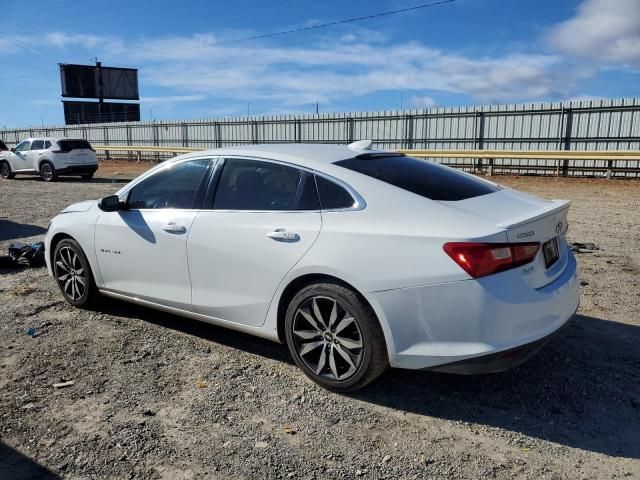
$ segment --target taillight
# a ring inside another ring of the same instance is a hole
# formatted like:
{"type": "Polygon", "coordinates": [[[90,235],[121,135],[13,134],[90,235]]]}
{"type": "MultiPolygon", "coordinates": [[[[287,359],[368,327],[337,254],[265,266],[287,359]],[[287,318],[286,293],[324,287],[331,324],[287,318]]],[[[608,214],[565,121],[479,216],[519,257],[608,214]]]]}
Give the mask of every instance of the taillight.
{"type": "Polygon", "coordinates": [[[534,259],[540,248],[540,243],[535,242],[529,243],[518,243],[510,244],[457,242],[445,243],[443,248],[450,257],[472,277],[477,278],[520,266],[530,262],[534,259]]]}

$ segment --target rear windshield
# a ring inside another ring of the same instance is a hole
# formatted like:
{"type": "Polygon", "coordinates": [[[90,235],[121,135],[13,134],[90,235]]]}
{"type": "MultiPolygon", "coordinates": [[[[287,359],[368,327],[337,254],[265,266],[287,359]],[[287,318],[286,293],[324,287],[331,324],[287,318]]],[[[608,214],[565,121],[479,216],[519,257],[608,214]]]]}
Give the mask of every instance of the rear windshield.
{"type": "Polygon", "coordinates": [[[57,142],[62,150],[69,151],[79,149],[90,149],[92,148],[88,141],[81,139],[75,140],[61,140],[57,142]]]}
{"type": "Polygon", "coordinates": [[[336,165],[361,173],[432,200],[449,201],[457,201],[475,197],[495,192],[501,188],[476,178],[432,162],[407,156],[395,155],[371,155],[344,160],[336,162],[336,165]]]}

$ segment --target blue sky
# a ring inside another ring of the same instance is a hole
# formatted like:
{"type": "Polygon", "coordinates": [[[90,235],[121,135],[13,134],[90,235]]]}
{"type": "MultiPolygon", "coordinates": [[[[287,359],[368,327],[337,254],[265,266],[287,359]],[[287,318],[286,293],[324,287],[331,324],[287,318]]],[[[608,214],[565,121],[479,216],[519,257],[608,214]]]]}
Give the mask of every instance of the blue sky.
{"type": "Polygon", "coordinates": [[[465,0],[391,16],[266,39],[227,43],[236,39],[424,4],[429,0],[137,0],[84,0],[0,0],[0,127],[63,124],[58,63],[87,63],[96,56],[106,65],[139,68],[142,118],[170,119],[274,114],[313,112],[318,101],[320,112],[377,110],[475,104],[547,101],[640,96],[640,0],[465,0]]]}

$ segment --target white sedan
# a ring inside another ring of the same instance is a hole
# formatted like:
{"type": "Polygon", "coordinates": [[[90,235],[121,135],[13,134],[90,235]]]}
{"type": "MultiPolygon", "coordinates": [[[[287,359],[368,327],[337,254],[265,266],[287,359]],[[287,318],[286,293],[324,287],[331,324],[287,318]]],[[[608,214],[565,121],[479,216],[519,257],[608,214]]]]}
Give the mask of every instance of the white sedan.
{"type": "Polygon", "coordinates": [[[354,391],[380,376],[387,366],[463,373],[496,372],[523,363],[574,315],[579,303],[579,285],[576,261],[565,239],[569,201],[540,199],[438,164],[391,152],[370,150],[370,142],[357,142],[349,146],[296,144],[251,146],[204,151],[175,158],[151,169],[110,197],[71,205],[54,218],[46,235],[47,264],[66,300],[77,307],[90,306],[101,294],[286,343],[296,364],[315,382],[335,391],[354,391]]]}

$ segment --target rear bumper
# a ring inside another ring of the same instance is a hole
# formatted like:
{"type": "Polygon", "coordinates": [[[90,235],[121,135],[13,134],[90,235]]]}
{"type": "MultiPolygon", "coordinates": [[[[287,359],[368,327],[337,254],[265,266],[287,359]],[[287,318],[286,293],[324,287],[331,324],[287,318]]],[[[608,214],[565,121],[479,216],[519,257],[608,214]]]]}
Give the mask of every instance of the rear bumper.
{"type": "Polygon", "coordinates": [[[56,168],[56,173],[60,175],[65,175],[84,174],[95,173],[98,169],[98,164],[88,164],[86,165],[70,165],[60,168],[56,168]]]}
{"type": "Polygon", "coordinates": [[[461,374],[466,375],[495,373],[504,371],[518,366],[525,362],[534,356],[554,337],[572,323],[575,316],[574,314],[564,325],[545,337],[530,343],[488,355],[484,355],[425,369],[445,373],[461,374]]]}
{"type": "Polygon", "coordinates": [[[543,288],[533,290],[524,280],[519,268],[475,280],[466,280],[428,286],[371,293],[375,309],[385,322],[385,334],[389,349],[389,360],[392,367],[415,369],[432,369],[448,365],[457,370],[475,373],[498,371],[518,364],[535,354],[545,344],[544,340],[558,330],[570,320],[579,305],[579,285],[577,262],[570,252],[566,267],[560,276],[543,288]]]}

